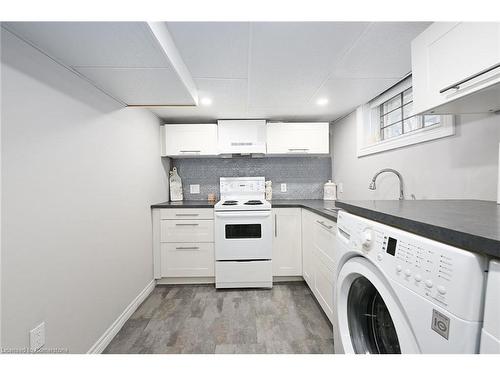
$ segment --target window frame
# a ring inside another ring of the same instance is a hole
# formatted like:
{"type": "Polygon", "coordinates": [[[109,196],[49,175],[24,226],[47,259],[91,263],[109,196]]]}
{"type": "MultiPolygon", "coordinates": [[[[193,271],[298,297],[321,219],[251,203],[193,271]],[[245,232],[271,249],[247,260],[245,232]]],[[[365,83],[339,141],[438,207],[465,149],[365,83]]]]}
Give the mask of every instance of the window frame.
{"type": "MultiPolygon", "coordinates": [[[[402,93],[412,87],[411,75],[382,94],[365,104],[357,108],[356,112],[357,132],[357,158],[365,156],[408,146],[432,140],[454,135],[454,117],[451,115],[442,115],[439,123],[404,133],[404,128],[401,135],[385,139],[381,139],[381,121],[380,106],[384,103],[402,93]]],[[[401,118],[401,126],[404,127],[404,120],[401,118]]]]}

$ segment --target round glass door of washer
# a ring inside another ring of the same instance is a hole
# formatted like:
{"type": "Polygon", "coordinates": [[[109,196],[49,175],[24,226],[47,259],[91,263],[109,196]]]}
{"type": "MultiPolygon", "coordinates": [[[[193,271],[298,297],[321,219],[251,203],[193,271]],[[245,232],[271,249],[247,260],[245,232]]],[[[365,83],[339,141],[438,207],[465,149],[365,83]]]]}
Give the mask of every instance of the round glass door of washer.
{"type": "Polygon", "coordinates": [[[355,353],[397,354],[401,354],[401,350],[396,330],[389,311],[382,297],[375,287],[367,278],[360,276],[353,281],[348,294],[347,303],[347,310],[349,329],[353,347],[355,353]]]}
{"type": "Polygon", "coordinates": [[[336,345],[340,352],[365,354],[369,353],[378,354],[408,354],[419,353],[420,349],[403,306],[399,300],[398,296],[391,283],[375,265],[363,257],[355,257],[348,260],[341,268],[335,285],[336,317],[336,328],[338,332],[338,341],[336,345]]]}

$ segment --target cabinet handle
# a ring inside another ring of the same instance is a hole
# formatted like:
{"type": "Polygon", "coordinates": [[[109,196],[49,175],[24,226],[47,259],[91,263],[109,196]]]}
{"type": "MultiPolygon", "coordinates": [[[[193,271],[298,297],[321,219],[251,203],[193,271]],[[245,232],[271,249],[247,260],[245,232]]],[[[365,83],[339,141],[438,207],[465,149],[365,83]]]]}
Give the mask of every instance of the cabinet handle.
{"type": "Polygon", "coordinates": [[[252,146],[253,144],[253,142],[231,142],[231,146],[252,146]]]}
{"type": "Polygon", "coordinates": [[[181,250],[196,250],[200,248],[196,246],[189,247],[187,246],[184,247],[180,246],[182,247],[176,247],[176,249],[181,250]]]}
{"type": "Polygon", "coordinates": [[[309,148],[289,148],[288,151],[292,152],[297,151],[309,151],[309,148]]]}
{"type": "Polygon", "coordinates": [[[196,223],[176,223],[176,226],[197,226],[200,224],[196,223]]]}
{"type": "Polygon", "coordinates": [[[188,217],[199,216],[199,214],[188,214],[184,213],[186,214],[178,213],[180,214],[176,214],[175,216],[182,217],[188,217]]]}
{"type": "Polygon", "coordinates": [[[275,237],[277,237],[277,232],[278,234],[277,229],[277,216],[275,213],[274,217],[275,225],[274,224],[275,233],[275,237]]]}
{"type": "Polygon", "coordinates": [[[334,227],[333,226],[325,224],[324,221],[321,221],[317,220],[317,224],[318,223],[329,230],[330,230],[334,227]]]}
{"type": "Polygon", "coordinates": [[[198,150],[180,150],[181,153],[199,153],[202,151],[198,150]]]}
{"type": "Polygon", "coordinates": [[[492,66],[481,71],[468,77],[457,82],[440,90],[439,93],[441,94],[452,89],[460,90],[460,85],[461,85],[469,81],[489,72],[500,67],[500,63],[497,63],[492,66]]]}

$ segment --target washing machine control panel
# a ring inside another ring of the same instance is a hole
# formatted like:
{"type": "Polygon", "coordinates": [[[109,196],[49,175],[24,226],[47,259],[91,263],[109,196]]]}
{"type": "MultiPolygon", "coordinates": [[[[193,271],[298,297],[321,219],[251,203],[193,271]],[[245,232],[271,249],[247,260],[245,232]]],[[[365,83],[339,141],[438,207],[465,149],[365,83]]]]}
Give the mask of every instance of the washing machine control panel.
{"type": "Polygon", "coordinates": [[[463,317],[474,315],[473,310],[480,306],[485,272],[487,266],[485,257],[379,223],[343,212],[339,214],[338,229],[349,234],[350,247],[369,259],[381,269],[388,278],[446,309],[455,312],[458,316],[463,317]]]}

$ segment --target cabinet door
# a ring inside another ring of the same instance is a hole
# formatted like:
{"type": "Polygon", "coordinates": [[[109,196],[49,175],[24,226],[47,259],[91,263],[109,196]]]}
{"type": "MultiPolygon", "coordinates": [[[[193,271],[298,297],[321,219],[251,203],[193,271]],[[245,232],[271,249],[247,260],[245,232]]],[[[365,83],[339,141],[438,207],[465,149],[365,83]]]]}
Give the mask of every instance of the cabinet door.
{"type": "Polygon", "coordinates": [[[302,276],[308,285],[312,290],[314,287],[314,237],[313,239],[314,221],[315,215],[308,211],[303,209],[302,212],[302,276]]]}
{"type": "Polygon", "coordinates": [[[186,157],[190,156],[217,155],[217,124],[169,124],[162,127],[162,156],[182,156],[186,157]]]}
{"type": "Polygon", "coordinates": [[[414,109],[416,113],[422,113],[441,105],[500,82],[500,67],[484,72],[500,63],[500,23],[489,22],[439,22],[433,24],[415,39],[412,43],[412,63],[414,102],[414,109]],[[464,80],[468,81],[459,83],[464,80]]]}
{"type": "Polygon", "coordinates": [[[329,123],[269,123],[267,131],[267,154],[285,154],[290,155],[297,154],[301,155],[308,154],[329,154],[329,123]]]}
{"type": "Polygon", "coordinates": [[[302,276],[302,251],[301,228],[301,208],[278,208],[273,210],[273,227],[274,231],[273,242],[273,276],[302,276]]]}

